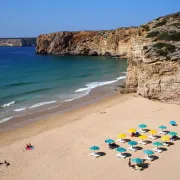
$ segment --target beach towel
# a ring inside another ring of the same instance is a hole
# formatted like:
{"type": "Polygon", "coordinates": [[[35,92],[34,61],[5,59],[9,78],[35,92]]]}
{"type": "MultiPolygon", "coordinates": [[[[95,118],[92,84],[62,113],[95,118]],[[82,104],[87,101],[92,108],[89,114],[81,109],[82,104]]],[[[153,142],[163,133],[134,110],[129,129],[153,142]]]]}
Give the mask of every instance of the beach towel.
{"type": "Polygon", "coordinates": [[[34,146],[27,148],[24,149],[29,150],[33,150],[34,148],[34,146]]]}

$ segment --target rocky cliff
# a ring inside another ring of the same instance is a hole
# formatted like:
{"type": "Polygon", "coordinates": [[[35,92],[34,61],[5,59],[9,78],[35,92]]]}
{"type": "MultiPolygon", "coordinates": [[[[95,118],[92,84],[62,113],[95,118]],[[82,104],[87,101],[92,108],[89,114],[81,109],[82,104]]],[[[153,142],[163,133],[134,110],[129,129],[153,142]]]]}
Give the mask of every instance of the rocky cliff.
{"type": "Polygon", "coordinates": [[[139,27],[121,28],[115,30],[103,31],[92,31],[70,32],[63,32],[40,35],[37,40],[36,52],[42,54],[67,55],[103,55],[123,57],[128,58],[128,72],[126,80],[126,89],[130,92],[136,92],[140,95],[152,99],[174,103],[180,103],[180,13],[176,13],[167,16],[161,17],[139,27]]]}
{"type": "Polygon", "coordinates": [[[36,44],[36,38],[0,38],[0,46],[35,46],[36,44]]]}

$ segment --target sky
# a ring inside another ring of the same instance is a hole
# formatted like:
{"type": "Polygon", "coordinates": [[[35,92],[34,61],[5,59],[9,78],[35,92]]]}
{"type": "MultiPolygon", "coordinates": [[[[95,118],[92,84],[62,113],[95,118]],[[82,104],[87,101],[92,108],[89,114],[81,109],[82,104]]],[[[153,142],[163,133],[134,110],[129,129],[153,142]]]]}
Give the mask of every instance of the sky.
{"type": "Polygon", "coordinates": [[[40,34],[62,31],[92,30],[100,30],[113,29],[121,27],[136,26],[140,25],[156,18],[162,16],[180,11],[180,0],[28,0],[0,0],[0,37],[36,37],[40,34]]]}

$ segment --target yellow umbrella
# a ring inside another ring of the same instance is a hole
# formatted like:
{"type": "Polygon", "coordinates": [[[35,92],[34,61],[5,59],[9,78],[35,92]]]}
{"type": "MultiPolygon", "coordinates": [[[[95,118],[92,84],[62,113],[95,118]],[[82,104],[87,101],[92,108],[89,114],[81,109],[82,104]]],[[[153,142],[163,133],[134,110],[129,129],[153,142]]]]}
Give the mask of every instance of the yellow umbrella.
{"type": "Polygon", "coordinates": [[[137,132],[135,131],[137,130],[132,128],[128,130],[128,132],[133,133],[137,132]]]}
{"type": "Polygon", "coordinates": [[[167,141],[170,140],[170,137],[168,136],[164,136],[161,138],[163,141],[167,141]]]}
{"type": "Polygon", "coordinates": [[[143,140],[148,138],[147,137],[146,135],[142,135],[138,137],[143,140]]]}
{"type": "Polygon", "coordinates": [[[152,135],[157,133],[157,131],[155,130],[151,130],[149,131],[152,135]]]}
{"type": "Polygon", "coordinates": [[[126,134],[120,134],[119,133],[118,138],[120,138],[122,139],[126,137],[126,134]]]}

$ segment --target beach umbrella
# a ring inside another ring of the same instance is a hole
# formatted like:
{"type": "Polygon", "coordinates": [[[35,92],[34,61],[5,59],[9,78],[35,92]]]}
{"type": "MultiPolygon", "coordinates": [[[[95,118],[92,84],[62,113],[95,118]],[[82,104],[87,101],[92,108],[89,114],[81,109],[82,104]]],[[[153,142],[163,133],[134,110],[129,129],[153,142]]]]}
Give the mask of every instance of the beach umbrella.
{"type": "Polygon", "coordinates": [[[163,131],[165,129],[167,129],[167,127],[162,125],[158,127],[160,128],[158,129],[161,129],[163,131]]]}
{"type": "Polygon", "coordinates": [[[171,121],[170,122],[171,125],[176,125],[176,121],[173,120],[171,121]]]}
{"type": "Polygon", "coordinates": [[[135,163],[140,164],[144,161],[143,160],[139,158],[134,158],[130,160],[135,163]]]}
{"type": "Polygon", "coordinates": [[[172,136],[176,136],[178,134],[175,132],[169,132],[168,134],[172,136]]]}
{"type": "Polygon", "coordinates": [[[153,155],[155,153],[151,150],[144,150],[144,153],[148,155],[149,157],[149,155],[153,155]]]}
{"type": "Polygon", "coordinates": [[[162,136],[162,138],[161,139],[166,142],[166,141],[170,140],[170,137],[168,136],[162,136]]]}
{"type": "Polygon", "coordinates": [[[157,146],[157,148],[160,146],[162,146],[162,143],[157,141],[152,144],[155,146],[157,146]]]}
{"type": "Polygon", "coordinates": [[[146,135],[142,135],[138,137],[143,140],[147,139],[147,136],[146,135]]]}
{"type": "Polygon", "coordinates": [[[122,139],[126,137],[126,134],[120,134],[119,133],[118,138],[122,139]]]}
{"type": "Polygon", "coordinates": [[[142,129],[142,130],[148,126],[145,124],[140,124],[138,127],[142,129]]]}
{"type": "Polygon", "coordinates": [[[95,154],[95,151],[101,149],[97,146],[93,146],[89,148],[91,149],[89,150],[93,150],[95,154]]]}
{"type": "Polygon", "coordinates": [[[114,140],[110,139],[105,140],[105,143],[110,143],[108,144],[114,143],[114,140]]]}
{"type": "Polygon", "coordinates": [[[117,151],[121,153],[126,152],[126,150],[127,149],[123,148],[120,147],[116,149],[117,151]]]}
{"type": "Polygon", "coordinates": [[[137,130],[132,128],[128,130],[128,132],[133,133],[137,132],[135,131],[137,130]]]}
{"type": "Polygon", "coordinates": [[[153,135],[157,133],[157,131],[155,130],[150,130],[149,133],[151,133],[153,135]]]}
{"type": "Polygon", "coordinates": [[[136,141],[129,141],[128,144],[132,146],[132,147],[138,144],[136,141]]]}

